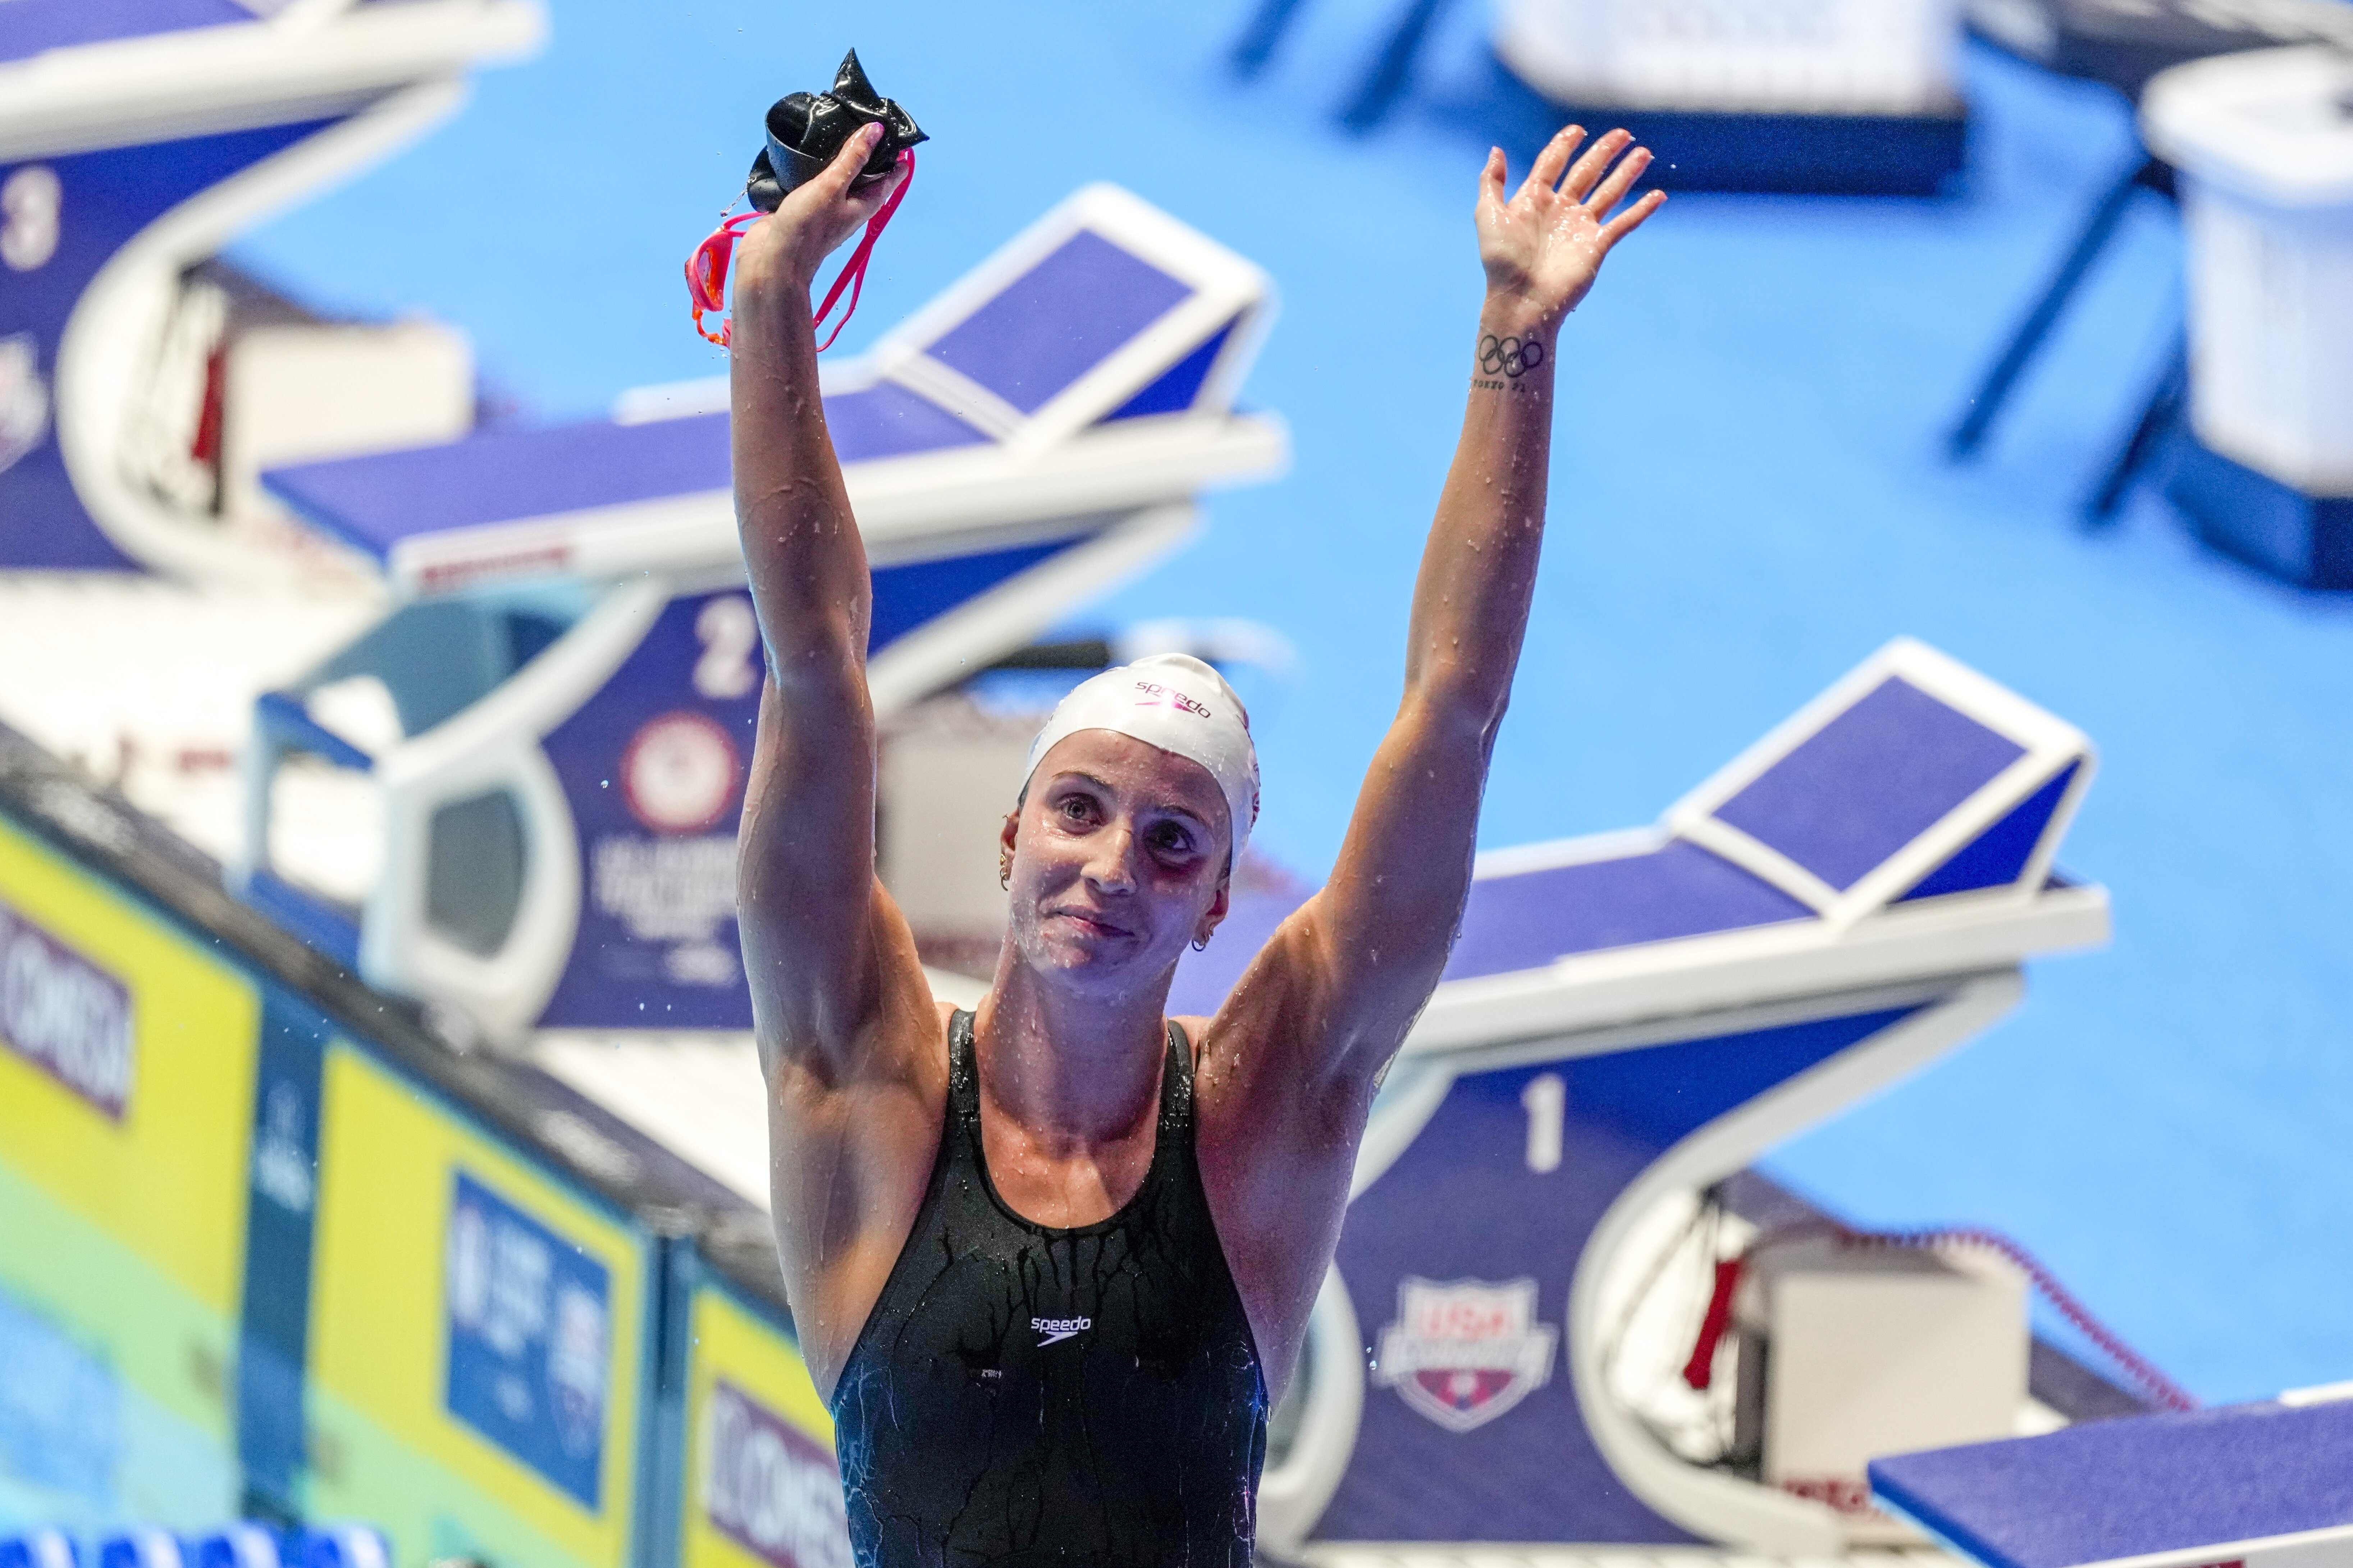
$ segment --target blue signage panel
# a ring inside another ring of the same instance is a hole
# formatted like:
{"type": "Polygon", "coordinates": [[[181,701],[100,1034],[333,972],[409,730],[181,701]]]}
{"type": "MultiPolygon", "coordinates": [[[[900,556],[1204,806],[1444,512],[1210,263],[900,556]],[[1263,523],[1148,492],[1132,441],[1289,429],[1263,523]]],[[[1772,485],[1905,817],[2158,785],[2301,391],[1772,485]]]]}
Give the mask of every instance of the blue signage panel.
{"type": "Polygon", "coordinates": [[[610,1316],[607,1269],[461,1170],[455,1176],[446,1266],[448,1368],[445,1401],[448,1412],[591,1509],[598,1508],[610,1316]]]}
{"type": "Polygon", "coordinates": [[[553,1027],[750,1028],[749,996],[742,974],[735,912],[735,829],[753,745],[764,671],[758,626],[748,594],[734,589],[675,598],[607,684],[543,742],[575,815],[583,857],[583,900],[573,954],[541,1021],[553,1027]]]}
{"type": "MultiPolygon", "coordinates": [[[[759,626],[749,594],[737,587],[673,598],[615,675],[542,742],[575,817],[582,855],[582,903],[572,953],[539,1022],[550,1028],[750,1029],[752,1019],[736,916],[736,843],[765,671],[759,626]]],[[[874,570],[870,656],[1094,537],[1082,531],[1018,547],[891,565],[874,570]]]]}
{"type": "Polygon", "coordinates": [[[56,435],[57,358],[68,321],[93,278],[126,244],[168,210],[335,122],[322,120],[71,154],[0,167],[0,564],[7,567],[120,570],[132,564],[89,518],[69,478],[56,435]]]}

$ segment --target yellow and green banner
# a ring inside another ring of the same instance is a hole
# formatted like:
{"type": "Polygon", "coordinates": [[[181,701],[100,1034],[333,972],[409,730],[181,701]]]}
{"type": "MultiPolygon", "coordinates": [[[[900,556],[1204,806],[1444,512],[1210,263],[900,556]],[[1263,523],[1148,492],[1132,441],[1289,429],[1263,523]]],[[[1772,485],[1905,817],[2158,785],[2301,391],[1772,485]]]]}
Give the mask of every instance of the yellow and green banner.
{"type": "Polygon", "coordinates": [[[707,1271],[699,1279],[688,1304],[690,1332],[686,1375],[686,1458],[679,1553],[679,1568],[851,1568],[831,1420],[792,1337],[773,1308],[749,1300],[707,1271]]]}
{"type": "Polygon", "coordinates": [[[753,1219],[617,1123],[602,1131],[645,1178],[622,1197],[529,1133],[533,1117],[600,1115],[528,1068],[459,1061],[343,973],[221,900],[210,879],[137,862],[141,848],[78,856],[0,812],[0,1531],[40,1523],[89,1534],[133,1523],[206,1531],[254,1510],[296,1519],[367,1521],[386,1532],[396,1568],[461,1556],[512,1568],[849,1568],[832,1429],[774,1287],[712,1265],[697,1238],[753,1219]]]}
{"type": "Polygon", "coordinates": [[[620,1568],[628,1559],[635,1512],[638,1430],[647,1355],[649,1237],[624,1216],[554,1177],[449,1103],[363,1050],[339,1041],[326,1055],[309,1345],[310,1468],[305,1503],[312,1516],[366,1518],[388,1531],[401,1565],[461,1553],[500,1563],[620,1568]]]}
{"type": "Polygon", "coordinates": [[[43,1457],[38,1473],[19,1480],[17,1510],[44,1505],[61,1521],[132,1515],[177,1526],[234,1516],[237,1484],[231,1389],[243,1256],[260,992],[249,977],[105,879],[0,817],[0,1364],[40,1368],[5,1405],[6,1447],[43,1457]]]}

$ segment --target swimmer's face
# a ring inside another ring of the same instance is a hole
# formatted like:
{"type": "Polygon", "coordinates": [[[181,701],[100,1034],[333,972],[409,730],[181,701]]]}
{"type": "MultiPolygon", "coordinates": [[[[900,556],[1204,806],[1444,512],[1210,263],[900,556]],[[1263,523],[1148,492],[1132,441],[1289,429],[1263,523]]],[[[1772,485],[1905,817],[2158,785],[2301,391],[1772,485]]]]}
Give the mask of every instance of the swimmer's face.
{"type": "Polygon", "coordinates": [[[1083,730],[1063,738],[1042,758],[1018,811],[1007,818],[1003,842],[1011,849],[1010,934],[1028,963],[1115,993],[1166,971],[1195,939],[1205,937],[1226,914],[1230,838],[1229,808],[1214,777],[1198,763],[1113,731],[1083,730]]]}

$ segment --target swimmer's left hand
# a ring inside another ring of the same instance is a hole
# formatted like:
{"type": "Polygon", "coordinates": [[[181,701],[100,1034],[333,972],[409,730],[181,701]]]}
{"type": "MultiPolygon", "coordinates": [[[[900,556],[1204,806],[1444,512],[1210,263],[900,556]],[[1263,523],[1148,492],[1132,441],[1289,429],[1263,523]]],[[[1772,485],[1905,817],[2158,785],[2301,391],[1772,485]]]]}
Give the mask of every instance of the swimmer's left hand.
{"type": "Polygon", "coordinates": [[[1577,307],[1592,287],[1609,252],[1665,203],[1665,193],[1651,190],[1619,214],[1609,216],[1652,162],[1648,149],[1633,148],[1630,132],[1614,129],[1596,142],[1571,166],[1570,160],[1586,136],[1582,129],[1572,125],[1559,132],[1540,153],[1526,180],[1516,192],[1505,196],[1506,157],[1493,149],[1482,173],[1475,219],[1491,300],[1526,316],[1526,325],[1549,324],[1577,307]]]}

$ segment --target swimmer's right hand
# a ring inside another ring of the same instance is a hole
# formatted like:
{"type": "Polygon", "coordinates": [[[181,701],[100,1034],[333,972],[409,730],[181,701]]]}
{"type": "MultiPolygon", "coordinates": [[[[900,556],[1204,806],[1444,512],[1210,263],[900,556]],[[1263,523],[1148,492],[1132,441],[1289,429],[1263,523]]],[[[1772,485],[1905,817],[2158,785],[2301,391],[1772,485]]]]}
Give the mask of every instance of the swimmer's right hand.
{"type": "Polygon", "coordinates": [[[851,186],[884,131],[881,124],[868,124],[849,138],[827,168],[789,193],[776,211],[748,230],[736,251],[735,294],[739,313],[745,304],[760,304],[782,290],[803,302],[823,259],[871,220],[907,175],[904,163],[881,180],[853,193],[851,186]]]}
{"type": "Polygon", "coordinates": [[[1655,189],[1610,216],[1651,163],[1651,155],[1621,129],[1598,139],[1573,165],[1569,160],[1586,138],[1582,127],[1571,126],[1557,133],[1539,154],[1526,180],[1516,193],[1505,193],[1506,160],[1501,149],[1493,150],[1482,175],[1475,218],[1482,262],[1487,274],[1490,307],[1502,306],[1513,329],[1555,323],[1586,297],[1612,247],[1647,220],[1667,199],[1655,189]]]}

